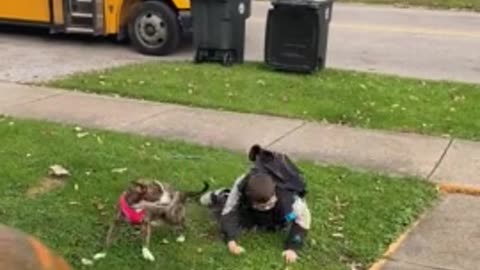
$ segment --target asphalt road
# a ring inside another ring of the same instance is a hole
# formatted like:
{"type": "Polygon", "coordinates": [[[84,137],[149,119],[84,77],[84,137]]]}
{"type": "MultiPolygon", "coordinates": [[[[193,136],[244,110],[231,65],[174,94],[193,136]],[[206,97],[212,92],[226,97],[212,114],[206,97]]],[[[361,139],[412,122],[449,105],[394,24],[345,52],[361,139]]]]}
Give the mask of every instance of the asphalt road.
{"type": "MultiPolygon", "coordinates": [[[[333,16],[330,28],[327,63],[329,67],[377,72],[429,79],[444,79],[480,83],[480,14],[466,12],[444,11],[435,11],[419,9],[404,9],[388,7],[345,4],[336,3],[333,10],[333,16]]],[[[125,44],[118,44],[110,39],[66,36],[55,36],[42,32],[29,30],[23,34],[24,28],[11,28],[0,29],[0,80],[18,82],[43,81],[75,72],[103,68],[154,59],[192,59],[192,51],[188,43],[173,56],[161,58],[143,56],[133,51],[125,44]]],[[[248,21],[246,47],[246,59],[251,60],[263,60],[263,51],[266,13],[270,5],[266,2],[254,2],[252,14],[248,21]]]]}

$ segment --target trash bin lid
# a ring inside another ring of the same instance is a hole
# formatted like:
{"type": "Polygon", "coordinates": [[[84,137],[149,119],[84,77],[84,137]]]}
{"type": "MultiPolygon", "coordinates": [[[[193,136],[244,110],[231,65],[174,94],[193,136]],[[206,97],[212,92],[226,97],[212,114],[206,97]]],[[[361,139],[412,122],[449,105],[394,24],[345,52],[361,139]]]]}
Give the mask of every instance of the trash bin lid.
{"type": "Polygon", "coordinates": [[[273,5],[290,5],[303,6],[318,7],[333,3],[334,0],[270,0],[273,5]]]}

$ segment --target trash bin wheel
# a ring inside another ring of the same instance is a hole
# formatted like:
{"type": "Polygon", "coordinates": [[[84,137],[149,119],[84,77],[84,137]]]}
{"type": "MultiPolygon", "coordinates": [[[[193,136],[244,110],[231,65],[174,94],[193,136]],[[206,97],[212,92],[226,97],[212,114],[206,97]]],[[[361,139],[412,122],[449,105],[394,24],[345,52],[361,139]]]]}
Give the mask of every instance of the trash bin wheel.
{"type": "Polygon", "coordinates": [[[223,57],[222,62],[224,66],[230,66],[232,65],[234,60],[234,56],[232,52],[230,51],[223,53],[223,57]]]}
{"type": "Polygon", "coordinates": [[[133,10],[128,25],[128,34],[134,48],[138,51],[144,54],[161,56],[170,54],[179,46],[181,33],[181,29],[176,17],[176,12],[165,3],[158,1],[148,1],[137,4],[133,10]]]}
{"type": "Polygon", "coordinates": [[[206,55],[205,51],[201,50],[196,50],[194,58],[194,62],[196,63],[200,63],[204,61],[205,59],[205,53],[206,55]]]}

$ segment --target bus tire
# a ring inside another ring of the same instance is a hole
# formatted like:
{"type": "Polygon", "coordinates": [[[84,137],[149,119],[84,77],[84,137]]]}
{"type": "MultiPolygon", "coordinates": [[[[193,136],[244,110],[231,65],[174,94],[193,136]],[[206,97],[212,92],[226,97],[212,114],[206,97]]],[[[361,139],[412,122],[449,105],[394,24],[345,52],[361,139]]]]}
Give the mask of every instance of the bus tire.
{"type": "Polygon", "coordinates": [[[138,51],[144,54],[161,56],[171,54],[179,46],[181,34],[180,26],[175,11],[165,3],[160,1],[148,1],[139,4],[134,8],[128,24],[128,35],[134,48],[138,51]]]}

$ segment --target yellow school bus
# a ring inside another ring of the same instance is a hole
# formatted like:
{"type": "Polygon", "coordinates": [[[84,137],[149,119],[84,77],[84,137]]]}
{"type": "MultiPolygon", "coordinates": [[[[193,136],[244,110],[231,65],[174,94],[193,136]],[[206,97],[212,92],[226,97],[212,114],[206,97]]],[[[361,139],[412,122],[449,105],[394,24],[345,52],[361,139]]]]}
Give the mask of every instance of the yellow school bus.
{"type": "Polygon", "coordinates": [[[49,28],[51,33],[70,33],[103,36],[115,35],[120,40],[128,38],[135,49],[142,53],[152,55],[166,55],[175,51],[184,36],[191,34],[192,26],[190,8],[190,0],[0,0],[0,23],[37,25],[49,28]]]}

